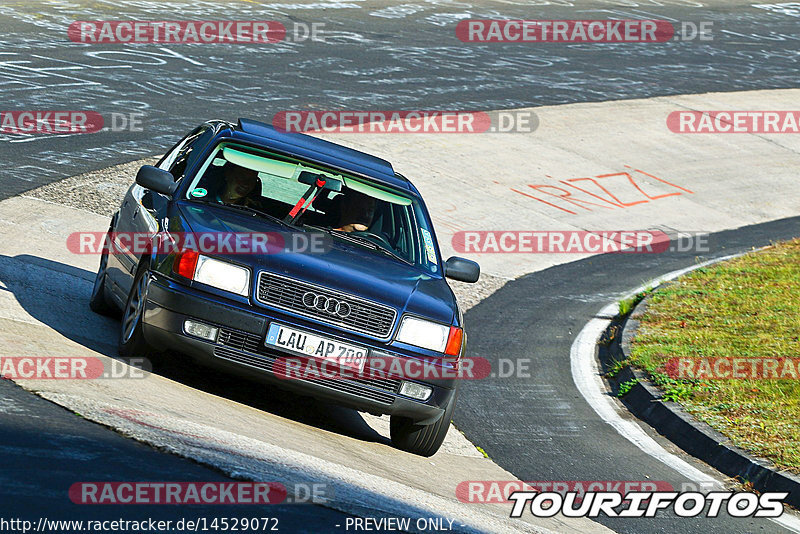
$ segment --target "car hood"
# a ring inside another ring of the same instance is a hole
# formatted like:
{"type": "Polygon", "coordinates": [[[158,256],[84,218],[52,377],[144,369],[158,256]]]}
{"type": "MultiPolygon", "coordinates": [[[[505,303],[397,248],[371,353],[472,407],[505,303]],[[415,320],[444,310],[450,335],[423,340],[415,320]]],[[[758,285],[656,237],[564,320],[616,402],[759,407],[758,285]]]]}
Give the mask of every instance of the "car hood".
{"type": "MultiPolygon", "coordinates": [[[[283,252],[263,255],[241,254],[215,254],[215,257],[250,266],[256,276],[259,271],[264,270],[376,301],[397,309],[400,314],[407,312],[451,325],[457,310],[454,295],[443,278],[435,277],[405,263],[362,246],[323,234],[327,246],[323,253],[300,250],[296,252],[283,252]]],[[[286,242],[292,238],[286,227],[267,219],[204,204],[185,202],[178,204],[172,218],[171,227],[193,232],[282,232],[286,242]]],[[[301,240],[314,232],[296,232],[301,240]]]]}

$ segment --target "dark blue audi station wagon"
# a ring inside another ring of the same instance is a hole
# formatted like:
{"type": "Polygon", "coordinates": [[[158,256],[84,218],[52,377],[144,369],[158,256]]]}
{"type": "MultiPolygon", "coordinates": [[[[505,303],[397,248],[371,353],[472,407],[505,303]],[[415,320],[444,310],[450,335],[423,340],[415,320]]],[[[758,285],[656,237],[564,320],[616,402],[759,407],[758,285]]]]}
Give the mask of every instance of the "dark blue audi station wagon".
{"type": "Polygon", "coordinates": [[[463,258],[441,259],[431,219],[417,188],[385,160],[307,135],[282,131],[262,122],[240,119],[236,124],[218,120],[206,122],[184,137],[154,166],[143,166],[112,219],[107,238],[114,246],[102,255],[90,303],[95,312],[112,315],[122,311],[119,350],[123,356],[162,355],[176,350],[201,362],[250,379],[263,380],[319,399],[375,414],[391,414],[391,440],[397,448],[429,457],[439,449],[449,428],[457,397],[458,371],[466,344],[460,310],[445,277],[466,282],[478,281],[479,265],[463,258]],[[232,235],[252,241],[261,236],[274,245],[278,235],[284,244],[268,249],[251,248],[247,253],[229,247],[167,247],[164,243],[186,242],[186,236],[214,239],[232,235]],[[290,361],[295,371],[302,365],[302,373],[286,373],[290,361]],[[423,373],[397,372],[411,368],[428,370],[423,373]],[[322,243],[317,248],[295,244],[322,243]]]}

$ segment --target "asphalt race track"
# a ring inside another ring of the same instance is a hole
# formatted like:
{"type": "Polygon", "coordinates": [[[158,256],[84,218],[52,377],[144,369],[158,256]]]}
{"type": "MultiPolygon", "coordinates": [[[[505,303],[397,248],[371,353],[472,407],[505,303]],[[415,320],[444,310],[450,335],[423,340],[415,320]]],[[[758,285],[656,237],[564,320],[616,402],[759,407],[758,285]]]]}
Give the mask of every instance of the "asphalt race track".
{"type": "Polygon", "coordinates": [[[2,2],[0,14],[4,32],[0,45],[0,97],[7,109],[92,109],[102,114],[108,128],[114,113],[142,120],[141,131],[106,131],[101,134],[63,137],[19,135],[0,135],[5,166],[0,184],[0,199],[78,173],[163,152],[178,136],[211,116],[232,119],[244,115],[268,119],[279,111],[298,109],[384,109],[491,110],[579,102],[591,102],[679,94],[790,87],[797,86],[797,12],[792,16],[766,8],[754,8],[740,0],[703,2],[692,0],[650,0],[610,2],[560,0],[532,6],[525,2],[434,2],[394,5],[390,2],[329,2],[323,11],[314,4],[264,4],[233,0],[218,2],[176,2],[176,8],[158,8],[159,2],[107,1],[75,3],[84,8],[45,2],[2,2]],[[651,44],[551,44],[533,49],[528,45],[463,43],[455,37],[454,23],[467,18],[651,18],[690,23],[711,22],[715,39],[651,44]],[[241,44],[160,46],[156,45],[89,45],[67,41],[65,28],[74,20],[139,19],[168,20],[177,13],[189,20],[246,20],[254,14],[286,24],[325,22],[324,40],[254,46],[241,44]]]}
{"type": "MultiPolygon", "coordinates": [[[[162,153],[190,128],[205,119],[245,116],[267,120],[282,110],[491,110],[731,91],[800,87],[800,7],[739,1],[668,0],[432,1],[401,4],[383,1],[351,2],[265,3],[246,0],[161,2],[128,0],[115,1],[31,2],[0,2],[0,96],[2,109],[92,109],[107,120],[137,117],[142,128],[126,126],[85,135],[39,135],[0,133],[0,201],[77,174],[162,153]],[[714,40],[675,41],[661,44],[526,45],[461,43],[454,34],[455,23],[466,18],[582,19],[588,18],[660,18],[674,23],[712,21],[714,40]],[[324,22],[324,42],[311,40],[265,45],[92,45],[69,42],[65,29],[73,20],[276,19],[288,27],[324,22]]],[[[521,480],[570,480],[665,481],[677,488],[688,481],[677,472],[639,450],[598,417],[576,389],[570,369],[570,348],[578,332],[603,306],[650,279],[704,260],[747,250],[800,235],[800,218],[789,218],[712,233],[709,253],[609,254],[565,263],[516,278],[465,314],[470,354],[492,360],[533,358],[532,378],[508,378],[464,382],[454,421],[458,429],[496,463],[521,480]]],[[[65,501],[64,494],[78,474],[82,480],[234,480],[229,474],[129,439],[38,397],[8,381],[0,380],[0,445],[4,466],[0,474],[0,516],[113,519],[121,512],[115,507],[87,510],[65,501]]],[[[597,519],[600,524],[616,532],[710,532],[731,533],[787,531],[772,520],[689,519],[668,516],[657,519],[597,519]]],[[[326,507],[282,504],[265,512],[280,516],[282,531],[335,532],[353,515],[326,507]]],[[[125,508],[125,517],[176,518],[176,511],[161,507],[125,508]]],[[[190,507],[182,516],[211,517],[231,513],[214,507],[190,507]]],[[[706,472],[712,471],[651,432],[663,447],[706,472]]],[[[311,417],[311,425],[338,432],[311,417]]]]}
{"type": "MultiPolygon", "coordinates": [[[[190,505],[179,513],[174,507],[144,505],[133,510],[117,506],[88,507],[75,504],[64,498],[78,472],[85,481],[118,480],[167,480],[227,482],[231,478],[182,458],[156,451],[148,446],[124,437],[113,431],[83,419],[69,411],[24,391],[9,381],[3,380],[0,384],[3,423],[0,445],[4,458],[4,469],[0,472],[2,509],[5,520],[11,514],[25,519],[40,516],[50,520],[83,520],[112,521],[122,518],[132,521],[152,519],[156,521],[224,517],[232,513],[229,506],[190,505]]],[[[247,517],[269,516],[280,520],[280,527],[290,531],[309,532],[331,531],[344,524],[349,515],[316,505],[313,515],[308,514],[309,505],[282,504],[263,508],[257,516],[248,513],[247,517]]]]}
{"type": "MultiPolygon", "coordinates": [[[[671,469],[643,453],[596,416],[575,387],[570,367],[570,346],[585,322],[618,295],[669,272],[690,266],[701,260],[733,254],[796,236],[800,228],[800,217],[713,234],[709,240],[709,253],[698,259],[694,254],[666,253],[653,258],[645,254],[607,254],[554,267],[515,280],[468,312],[464,318],[474,340],[469,349],[472,356],[481,356],[494,360],[533,357],[532,379],[509,377],[464,382],[464,401],[458,406],[454,420],[474,443],[483,447],[492,458],[524,480],[584,480],[667,481],[675,488],[692,487],[690,482],[671,469]]],[[[655,520],[646,519],[600,519],[602,523],[618,532],[705,532],[738,533],[780,530],[777,525],[731,518],[691,519],[674,517],[655,520]]],[[[665,448],[675,448],[663,440],[665,448]]]]}

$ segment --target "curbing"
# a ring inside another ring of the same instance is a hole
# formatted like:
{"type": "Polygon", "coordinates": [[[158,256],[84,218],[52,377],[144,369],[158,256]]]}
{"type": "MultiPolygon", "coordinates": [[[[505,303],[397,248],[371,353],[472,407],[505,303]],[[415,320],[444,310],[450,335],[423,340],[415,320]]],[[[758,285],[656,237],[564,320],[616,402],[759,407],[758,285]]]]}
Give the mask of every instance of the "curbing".
{"type": "MultiPolygon", "coordinates": [[[[626,365],[615,377],[608,379],[615,394],[621,384],[634,378],[640,381],[620,400],[632,413],[688,453],[701,460],[723,473],[740,481],[751,483],[754,489],[763,492],[789,492],[784,502],[796,508],[800,508],[800,477],[786,472],[782,472],[768,461],[756,458],[731,444],[729,439],[706,424],[696,420],[677,403],[670,401],[663,401],[661,392],[650,382],[645,373],[626,365]]],[[[627,318],[614,320],[607,330],[605,336],[613,329],[622,329],[621,335],[613,338],[605,351],[601,349],[601,362],[605,368],[611,355],[616,355],[618,360],[626,360],[630,354],[630,345],[639,325],[639,320],[650,299],[645,299],[637,305],[627,318]]]]}

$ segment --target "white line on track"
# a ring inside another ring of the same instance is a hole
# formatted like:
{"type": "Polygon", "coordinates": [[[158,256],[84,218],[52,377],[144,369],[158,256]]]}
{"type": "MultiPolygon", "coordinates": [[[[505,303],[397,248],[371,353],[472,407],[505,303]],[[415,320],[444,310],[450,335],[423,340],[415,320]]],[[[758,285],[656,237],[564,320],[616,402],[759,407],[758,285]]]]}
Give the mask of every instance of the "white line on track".
{"type": "MultiPolygon", "coordinates": [[[[724,487],[721,480],[703,472],[679,457],[667,451],[645,432],[635,421],[621,417],[621,410],[607,393],[595,356],[595,350],[598,340],[618,311],[618,302],[613,302],[601,309],[599,313],[584,326],[571,346],[570,357],[572,374],[575,385],[588,403],[601,418],[621,435],[647,454],[698,484],[710,484],[718,488],[724,487]]],[[[623,298],[627,298],[647,289],[676,278],[693,270],[742,255],[735,254],[700,263],[687,268],[674,271],[654,279],[630,292],[623,298]]],[[[787,512],[782,517],[769,519],[792,531],[800,534],[800,519],[787,512]]]]}

